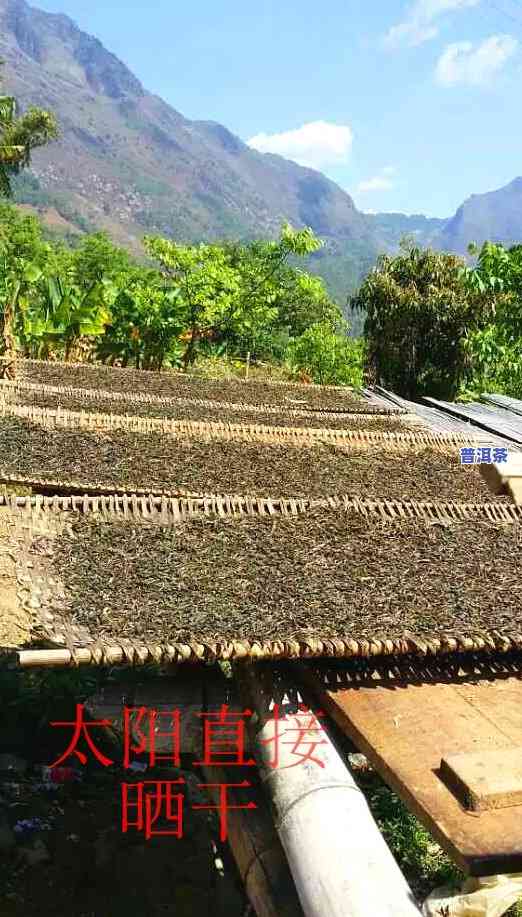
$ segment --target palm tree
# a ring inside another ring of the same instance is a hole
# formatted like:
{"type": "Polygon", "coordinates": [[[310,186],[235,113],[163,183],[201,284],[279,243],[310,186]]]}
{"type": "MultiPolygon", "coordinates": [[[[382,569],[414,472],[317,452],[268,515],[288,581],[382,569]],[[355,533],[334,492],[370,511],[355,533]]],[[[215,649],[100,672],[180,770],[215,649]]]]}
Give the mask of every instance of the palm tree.
{"type": "MultiPolygon", "coordinates": [[[[17,174],[25,167],[29,165],[32,150],[44,145],[58,136],[56,117],[51,113],[31,106],[24,114],[18,115],[16,100],[10,96],[0,96],[0,196],[11,197],[11,177],[17,174]]],[[[16,350],[14,332],[14,321],[16,302],[20,293],[21,279],[16,278],[13,287],[6,282],[6,297],[3,304],[2,352],[0,356],[0,378],[15,378],[16,350]]]]}

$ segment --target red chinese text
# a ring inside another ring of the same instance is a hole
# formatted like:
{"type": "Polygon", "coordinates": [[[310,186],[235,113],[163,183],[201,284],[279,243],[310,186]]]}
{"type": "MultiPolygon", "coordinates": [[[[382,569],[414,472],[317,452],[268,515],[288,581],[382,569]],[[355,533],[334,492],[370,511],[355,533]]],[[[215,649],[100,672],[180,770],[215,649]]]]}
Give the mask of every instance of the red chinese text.
{"type": "Polygon", "coordinates": [[[84,721],[84,704],[76,704],[76,720],[73,722],[51,722],[50,726],[57,727],[73,727],[73,735],[70,743],[63,755],[56,760],[50,767],[56,767],[72,755],[76,756],[83,766],[87,761],[87,755],[76,746],[82,736],[87,746],[92,752],[99,763],[106,767],[114,763],[111,759],[107,758],[96,746],[92,740],[90,734],[91,729],[97,727],[111,727],[110,720],[92,721],[84,721]]]}
{"type": "Polygon", "coordinates": [[[300,704],[297,713],[286,715],[281,715],[279,704],[274,704],[272,715],[275,726],[275,731],[273,736],[267,739],[262,739],[261,743],[266,746],[273,744],[273,758],[265,762],[271,768],[286,769],[310,761],[324,768],[324,762],[314,755],[316,748],[321,745],[327,744],[326,738],[318,738],[317,734],[322,732],[322,726],[318,721],[318,717],[325,717],[323,712],[312,713],[305,705],[300,704]],[[295,756],[296,760],[290,764],[280,765],[280,745],[291,745],[290,755],[295,756]],[[290,722],[296,723],[292,728],[282,728],[281,725],[290,722]],[[294,734],[293,738],[284,741],[283,737],[289,734],[294,734]]]}
{"type": "Polygon", "coordinates": [[[183,814],[184,796],[182,792],[174,793],[174,788],[185,783],[183,778],[170,781],[145,781],[133,784],[127,783],[122,783],[122,831],[126,834],[130,827],[144,833],[147,840],[155,836],[174,836],[180,839],[183,835],[183,814]],[[160,818],[173,827],[160,829],[153,828],[160,818]],[[130,814],[134,809],[136,817],[131,821],[130,814]]]}
{"type": "Polygon", "coordinates": [[[160,761],[167,761],[175,766],[180,766],[180,729],[181,725],[180,712],[177,708],[167,712],[141,707],[124,707],[124,757],[123,766],[127,769],[131,762],[131,755],[147,753],[149,766],[153,767],[160,761]],[[168,749],[165,753],[158,754],[158,746],[168,749]],[[133,744],[133,738],[137,739],[137,744],[133,744]],[[164,730],[160,728],[163,719],[164,730]]]}
{"type": "Polygon", "coordinates": [[[230,711],[227,705],[222,705],[219,712],[211,712],[196,714],[203,718],[203,760],[194,762],[197,765],[211,766],[215,765],[250,766],[255,765],[255,760],[251,758],[245,758],[245,745],[246,741],[245,726],[245,719],[252,715],[250,710],[236,712],[230,711]]]}

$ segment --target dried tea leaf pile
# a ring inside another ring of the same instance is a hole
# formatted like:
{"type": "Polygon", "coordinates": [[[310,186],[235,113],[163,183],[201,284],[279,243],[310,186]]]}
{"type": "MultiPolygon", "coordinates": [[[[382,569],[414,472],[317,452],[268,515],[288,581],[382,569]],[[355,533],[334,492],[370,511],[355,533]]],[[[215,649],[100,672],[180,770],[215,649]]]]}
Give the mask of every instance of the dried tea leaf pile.
{"type": "Polygon", "coordinates": [[[303,445],[269,444],[184,438],[158,433],[135,433],[127,431],[93,432],[57,428],[51,430],[15,417],[0,417],[0,474],[67,483],[97,484],[118,489],[240,494],[277,497],[346,494],[361,498],[409,500],[454,500],[466,502],[489,502],[503,498],[493,497],[475,466],[461,466],[457,445],[447,456],[429,447],[411,447],[407,453],[387,451],[384,444],[371,450],[351,444],[308,443],[303,445]]]}
{"type": "Polygon", "coordinates": [[[301,408],[302,413],[283,409],[277,412],[264,412],[258,409],[248,411],[248,406],[238,408],[211,406],[190,402],[183,398],[179,404],[174,401],[163,403],[146,402],[129,399],[117,399],[58,394],[28,390],[9,396],[9,403],[29,405],[55,410],[60,409],[75,412],[99,413],[156,418],[238,424],[258,424],[270,426],[327,429],[369,430],[395,432],[419,429],[419,424],[413,425],[399,415],[374,413],[364,414],[359,410],[347,415],[343,413],[327,414],[306,412],[306,408],[301,408]]]}
{"type": "Polygon", "coordinates": [[[521,555],[519,523],[503,526],[482,522],[435,525],[413,520],[370,521],[355,513],[314,511],[296,518],[258,519],[192,519],[169,528],[140,524],[95,522],[86,517],[75,522],[68,533],[59,535],[51,544],[53,576],[63,585],[65,599],[52,610],[103,642],[125,639],[141,643],[153,641],[273,640],[344,637],[358,640],[396,638],[410,632],[416,635],[520,633],[522,588],[519,574],[521,555]]]}
{"type": "Polygon", "coordinates": [[[188,397],[212,400],[253,404],[280,404],[290,407],[310,407],[324,409],[363,408],[369,404],[363,401],[350,389],[341,390],[334,388],[314,386],[291,386],[263,381],[217,380],[172,373],[157,373],[128,369],[123,370],[96,364],[75,365],[49,362],[28,362],[21,365],[21,375],[26,381],[53,385],[97,389],[132,394],[141,393],[169,398],[188,397]]]}

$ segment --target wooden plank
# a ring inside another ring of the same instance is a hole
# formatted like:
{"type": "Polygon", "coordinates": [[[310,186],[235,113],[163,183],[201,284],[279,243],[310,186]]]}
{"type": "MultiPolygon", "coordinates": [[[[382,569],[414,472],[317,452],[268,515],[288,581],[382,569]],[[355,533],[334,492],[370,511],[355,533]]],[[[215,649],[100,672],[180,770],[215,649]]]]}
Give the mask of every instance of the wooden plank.
{"type": "Polygon", "coordinates": [[[518,747],[511,750],[469,753],[446,757],[441,761],[440,772],[441,778],[457,796],[465,807],[474,811],[481,811],[508,807],[522,804],[522,748],[518,747]]]}
{"type": "Polygon", "coordinates": [[[486,463],[480,465],[479,470],[481,475],[488,485],[491,492],[496,495],[501,494],[506,492],[506,482],[503,475],[503,470],[501,465],[497,463],[486,463]]]}
{"type": "Polygon", "coordinates": [[[505,463],[480,464],[480,472],[488,484],[491,491],[495,494],[508,493],[517,505],[522,505],[522,455],[517,454],[509,457],[505,463]]]}
{"type": "MultiPolygon", "coordinates": [[[[179,749],[182,754],[191,754],[198,759],[203,753],[203,728],[202,711],[217,711],[223,703],[227,703],[230,689],[226,680],[211,669],[199,669],[193,671],[185,670],[182,675],[135,684],[107,686],[98,694],[87,699],[86,706],[90,713],[98,719],[109,719],[113,729],[119,736],[123,735],[124,707],[156,712],[158,716],[155,724],[154,747],[157,757],[173,755],[173,711],[178,710],[180,714],[179,731],[179,749]],[[211,693],[212,699],[209,704],[208,698],[211,693]]],[[[135,714],[132,719],[133,740],[138,744],[143,743],[143,754],[149,754],[151,742],[147,729],[148,723],[145,715],[141,721],[135,714]]]]}
{"type": "Polygon", "coordinates": [[[328,712],[390,786],[425,825],[459,866],[470,875],[481,876],[522,871],[522,805],[479,813],[467,811],[440,777],[441,759],[465,753],[512,750],[522,745],[522,682],[519,675],[487,679],[470,676],[424,683],[412,683],[397,678],[361,679],[351,687],[336,689],[314,674],[305,675],[305,680],[318,696],[322,708],[328,712]]]}

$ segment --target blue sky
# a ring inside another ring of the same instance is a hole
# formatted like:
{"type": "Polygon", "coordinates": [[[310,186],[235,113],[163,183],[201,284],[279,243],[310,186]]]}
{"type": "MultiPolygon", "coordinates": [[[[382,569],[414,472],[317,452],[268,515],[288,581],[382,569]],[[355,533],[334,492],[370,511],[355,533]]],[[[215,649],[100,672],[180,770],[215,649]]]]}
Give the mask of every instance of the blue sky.
{"type": "Polygon", "coordinates": [[[522,63],[522,0],[322,0],[260,0],[254,5],[241,0],[200,0],[196,4],[156,0],[148,4],[125,0],[33,0],[33,4],[49,11],[67,13],[83,29],[96,36],[131,68],[148,90],[157,93],[188,118],[216,120],[263,151],[273,151],[320,169],[347,190],[361,209],[449,216],[468,195],[496,189],[522,173],[522,125],[520,114],[522,63]]]}

